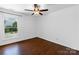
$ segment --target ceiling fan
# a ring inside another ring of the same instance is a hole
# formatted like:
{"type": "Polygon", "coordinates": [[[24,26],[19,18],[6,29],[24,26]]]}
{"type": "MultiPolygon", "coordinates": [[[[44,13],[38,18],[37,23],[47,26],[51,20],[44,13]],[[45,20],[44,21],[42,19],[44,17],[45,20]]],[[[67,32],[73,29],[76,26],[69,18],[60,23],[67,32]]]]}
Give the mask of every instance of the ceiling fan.
{"type": "Polygon", "coordinates": [[[25,9],[23,10],[28,11],[32,11],[33,12],[32,15],[43,15],[43,13],[41,12],[48,11],[48,9],[40,9],[40,5],[36,4],[34,4],[34,9],[33,10],[25,9]]]}

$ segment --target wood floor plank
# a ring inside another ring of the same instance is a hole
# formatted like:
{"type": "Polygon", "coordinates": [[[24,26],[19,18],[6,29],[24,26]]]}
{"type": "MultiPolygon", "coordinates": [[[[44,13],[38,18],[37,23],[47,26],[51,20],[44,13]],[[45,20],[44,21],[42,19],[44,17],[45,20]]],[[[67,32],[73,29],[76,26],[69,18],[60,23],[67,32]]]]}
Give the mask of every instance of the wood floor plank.
{"type": "Polygon", "coordinates": [[[66,47],[63,46],[52,42],[50,42],[46,40],[39,38],[35,37],[37,38],[34,38],[26,40],[19,42],[14,43],[3,46],[0,47],[0,55],[79,55],[79,51],[66,47]]]}

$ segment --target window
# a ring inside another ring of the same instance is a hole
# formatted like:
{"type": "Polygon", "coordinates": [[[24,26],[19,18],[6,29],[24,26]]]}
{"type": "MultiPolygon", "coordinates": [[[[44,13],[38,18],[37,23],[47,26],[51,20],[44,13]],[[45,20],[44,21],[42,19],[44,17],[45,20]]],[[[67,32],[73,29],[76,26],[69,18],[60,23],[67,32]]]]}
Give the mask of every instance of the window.
{"type": "Polygon", "coordinates": [[[17,28],[17,24],[16,17],[4,17],[4,21],[5,29],[4,28],[5,32],[5,36],[8,37],[13,37],[15,34],[16,36],[17,30],[18,32],[17,28]]]}

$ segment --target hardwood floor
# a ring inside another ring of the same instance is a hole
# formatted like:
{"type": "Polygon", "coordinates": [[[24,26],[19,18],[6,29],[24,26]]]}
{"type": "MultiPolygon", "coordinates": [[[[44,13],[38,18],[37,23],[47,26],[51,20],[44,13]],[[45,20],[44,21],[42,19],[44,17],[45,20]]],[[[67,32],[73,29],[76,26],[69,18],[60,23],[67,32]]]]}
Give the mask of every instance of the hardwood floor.
{"type": "Polygon", "coordinates": [[[27,40],[23,41],[10,44],[3,46],[0,47],[0,55],[79,55],[79,51],[77,51],[67,47],[65,47],[61,45],[51,42],[45,40],[40,38],[34,38],[27,40]]]}

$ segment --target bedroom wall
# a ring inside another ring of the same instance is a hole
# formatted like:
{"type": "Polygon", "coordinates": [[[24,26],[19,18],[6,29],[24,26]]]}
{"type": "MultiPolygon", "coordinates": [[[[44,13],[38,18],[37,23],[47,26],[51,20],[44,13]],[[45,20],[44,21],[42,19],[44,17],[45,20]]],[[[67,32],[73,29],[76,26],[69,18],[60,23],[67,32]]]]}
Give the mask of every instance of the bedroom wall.
{"type": "Polygon", "coordinates": [[[39,18],[38,19],[38,25],[39,23],[38,27],[38,31],[37,34],[38,32],[38,37],[51,41],[65,46],[70,47],[74,49],[75,49],[79,50],[79,45],[78,47],[79,43],[79,5],[75,6],[74,6],[67,8],[65,8],[61,10],[53,12],[45,16],[43,16],[39,18]]]}
{"type": "MultiPolygon", "coordinates": [[[[22,14],[14,12],[10,10],[0,9],[0,11],[6,11],[4,12],[16,14],[18,15],[22,15],[20,16],[16,16],[18,19],[18,26],[17,24],[18,28],[18,34],[16,36],[8,38],[5,38],[4,27],[4,17],[5,13],[2,13],[0,12],[0,45],[8,44],[11,43],[23,40],[36,37],[35,34],[36,36],[35,27],[35,22],[34,17],[22,14]]],[[[5,16],[10,16],[8,14],[5,16]]],[[[12,15],[14,16],[16,15],[12,15]]]]}

